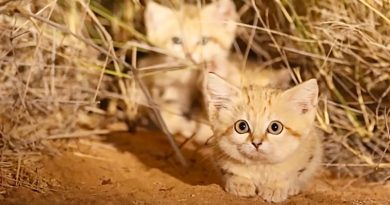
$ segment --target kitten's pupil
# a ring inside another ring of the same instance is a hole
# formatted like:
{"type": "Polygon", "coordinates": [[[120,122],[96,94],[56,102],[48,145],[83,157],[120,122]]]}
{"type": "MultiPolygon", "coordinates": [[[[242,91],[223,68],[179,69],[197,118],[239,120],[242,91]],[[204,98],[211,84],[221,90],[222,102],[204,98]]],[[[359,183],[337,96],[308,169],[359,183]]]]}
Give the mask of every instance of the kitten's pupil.
{"type": "Polygon", "coordinates": [[[175,36],[176,37],[172,37],[172,42],[175,44],[182,44],[182,41],[179,37],[175,36]]]}
{"type": "Polygon", "coordinates": [[[245,122],[240,122],[239,127],[241,131],[242,131],[246,130],[247,126],[245,122]]]}
{"type": "Polygon", "coordinates": [[[279,127],[277,123],[272,123],[271,128],[274,132],[278,131],[279,127]]]}

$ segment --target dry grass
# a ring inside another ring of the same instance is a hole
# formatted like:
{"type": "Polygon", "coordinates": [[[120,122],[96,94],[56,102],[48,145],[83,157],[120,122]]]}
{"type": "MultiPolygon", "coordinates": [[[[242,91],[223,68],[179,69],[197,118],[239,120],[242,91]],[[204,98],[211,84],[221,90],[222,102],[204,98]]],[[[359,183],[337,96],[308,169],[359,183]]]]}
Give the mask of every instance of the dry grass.
{"type": "MultiPolygon", "coordinates": [[[[390,59],[390,30],[387,29],[390,24],[389,2],[383,1],[362,1],[276,1],[274,12],[267,13],[267,9],[262,10],[262,16],[259,11],[257,15],[260,19],[261,25],[265,30],[263,36],[268,36],[268,40],[258,41],[258,45],[267,45],[268,56],[275,57],[273,51],[277,51],[282,61],[282,66],[289,68],[294,68],[298,82],[301,78],[316,77],[320,81],[322,89],[322,108],[317,117],[319,127],[325,132],[326,158],[326,165],[341,173],[353,176],[364,176],[371,179],[380,180],[389,180],[390,156],[388,149],[390,144],[389,120],[388,122],[390,99],[390,59]],[[267,23],[268,19],[278,19],[272,23],[267,23]],[[280,21],[280,15],[284,21],[280,21]]],[[[254,2],[246,2],[253,5],[254,2]]]]}
{"type": "MultiPolygon", "coordinates": [[[[138,109],[137,90],[142,89],[128,62],[135,66],[138,58],[146,51],[160,51],[149,46],[143,33],[142,18],[142,5],[132,0],[116,1],[115,5],[107,1],[21,0],[0,2],[0,83],[1,102],[0,115],[1,133],[0,187],[24,186],[39,191],[46,191],[51,183],[37,176],[36,168],[42,153],[56,154],[57,150],[53,144],[54,139],[81,137],[107,133],[107,124],[122,121],[130,122],[136,118],[138,109]],[[114,105],[110,104],[107,109],[102,109],[98,102],[110,98],[114,105]]],[[[321,86],[321,109],[317,114],[318,125],[325,133],[326,166],[341,174],[363,177],[374,180],[385,181],[390,178],[390,133],[389,129],[390,81],[390,2],[383,0],[345,0],[341,1],[331,0],[313,1],[293,0],[279,0],[271,1],[247,0],[237,2],[241,18],[239,35],[235,46],[236,52],[256,59],[261,63],[287,68],[293,70],[295,82],[312,77],[318,78],[321,86]]],[[[139,71],[139,74],[156,74],[160,69],[151,68],[139,71]]],[[[158,118],[159,113],[153,102],[149,101],[145,104],[152,108],[158,118]]]]}
{"type": "MultiPolygon", "coordinates": [[[[31,2],[27,1],[9,1],[1,6],[0,26],[2,31],[0,36],[2,44],[0,49],[1,61],[1,130],[2,147],[0,169],[1,167],[1,185],[5,187],[20,185],[43,191],[46,186],[35,173],[35,168],[30,161],[43,150],[56,152],[50,140],[81,135],[80,116],[87,116],[94,112],[98,113],[97,100],[106,97],[124,99],[114,90],[110,91],[109,85],[114,84],[112,79],[104,77],[101,73],[108,63],[107,58],[101,57],[101,53],[81,40],[67,33],[44,22],[49,21],[62,25],[68,30],[89,40],[91,36],[86,36],[86,29],[79,20],[87,17],[85,13],[74,12],[74,4],[67,5],[52,1],[31,2]],[[38,16],[44,20],[33,19],[33,16],[38,16]],[[61,16],[67,17],[62,19],[57,19],[61,16]]],[[[90,119],[86,117],[82,119],[90,119]]]]}

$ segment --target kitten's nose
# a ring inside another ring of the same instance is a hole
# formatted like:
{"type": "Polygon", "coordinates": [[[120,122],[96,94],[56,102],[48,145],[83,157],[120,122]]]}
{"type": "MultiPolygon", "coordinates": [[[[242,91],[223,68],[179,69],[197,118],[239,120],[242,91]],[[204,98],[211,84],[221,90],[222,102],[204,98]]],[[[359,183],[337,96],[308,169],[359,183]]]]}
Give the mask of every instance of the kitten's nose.
{"type": "Polygon", "coordinates": [[[192,59],[192,55],[188,52],[185,52],[185,56],[186,58],[191,60],[192,59]]]}
{"type": "Polygon", "coordinates": [[[195,61],[197,60],[192,56],[194,55],[190,55],[192,54],[188,52],[185,53],[185,58],[193,63],[199,63],[195,61]]]}
{"type": "Polygon", "coordinates": [[[258,142],[253,142],[251,143],[256,149],[260,148],[258,147],[262,145],[262,141],[258,142]]]}

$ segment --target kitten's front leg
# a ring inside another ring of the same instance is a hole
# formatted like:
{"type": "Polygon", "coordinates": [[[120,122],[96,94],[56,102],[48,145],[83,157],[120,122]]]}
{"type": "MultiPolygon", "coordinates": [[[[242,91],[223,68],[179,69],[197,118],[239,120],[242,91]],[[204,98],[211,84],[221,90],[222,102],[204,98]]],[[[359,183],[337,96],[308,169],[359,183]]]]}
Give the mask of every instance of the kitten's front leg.
{"type": "Polygon", "coordinates": [[[256,194],[256,187],[252,180],[248,178],[232,174],[228,173],[230,174],[225,174],[224,178],[225,180],[225,190],[228,192],[238,196],[249,197],[255,196],[256,194]]]}
{"type": "Polygon", "coordinates": [[[160,98],[161,103],[160,104],[162,117],[164,120],[168,129],[173,135],[180,134],[187,138],[191,136],[195,131],[195,124],[188,120],[184,115],[189,112],[192,100],[191,99],[191,92],[190,88],[186,87],[174,86],[169,86],[164,89],[162,96],[160,98]]]}

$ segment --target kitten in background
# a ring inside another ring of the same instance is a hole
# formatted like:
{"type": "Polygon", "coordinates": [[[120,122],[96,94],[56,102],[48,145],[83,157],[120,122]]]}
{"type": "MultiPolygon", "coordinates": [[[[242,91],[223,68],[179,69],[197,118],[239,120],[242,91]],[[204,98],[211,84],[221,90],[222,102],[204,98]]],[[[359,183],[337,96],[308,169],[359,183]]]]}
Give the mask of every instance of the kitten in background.
{"type": "MultiPolygon", "coordinates": [[[[151,43],[157,47],[163,49],[168,52],[169,56],[181,59],[189,58],[197,63],[206,61],[217,58],[225,58],[229,55],[231,46],[235,38],[237,14],[234,3],[230,0],[220,0],[200,8],[195,5],[184,4],[177,10],[163,6],[151,1],[147,5],[145,15],[145,23],[147,32],[147,36],[151,43]]],[[[168,60],[174,60],[172,58],[168,60]]]]}
{"type": "Polygon", "coordinates": [[[214,149],[213,155],[216,159],[224,179],[224,187],[226,191],[236,195],[249,197],[259,195],[265,200],[271,202],[280,202],[286,200],[288,196],[295,195],[301,191],[314,175],[320,165],[322,154],[322,146],[314,125],[318,95],[318,86],[316,80],[312,79],[304,82],[290,89],[284,90],[260,86],[250,79],[257,77],[253,73],[244,76],[240,86],[233,85],[214,73],[209,73],[207,77],[206,91],[209,119],[214,135],[213,139],[214,149]]]}
{"type": "MultiPolygon", "coordinates": [[[[145,22],[148,40],[155,46],[167,53],[167,55],[155,55],[139,60],[139,67],[145,67],[162,64],[181,62],[185,64],[198,64],[209,61],[226,61],[229,54],[231,46],[235,38],[237,14],[234,3],[230,0],[220,0],[200,8],[194,5],[183,4],[179,9],[172,9],[158,4],[152,1],[148,2],[145,12],[145,22]]],[[[163,118],[167,124],[168,128],[172,134],[179,134],[189,137],[197,131],[201,133],[200,135],[211,135],[210,128],[202,126],[194,121],[189,120],[183,116],[190,112],[191,106],[195,98],[200,97],[195,93],[199,93],[199,83],[202,78],[202,74],[201,69],[187,69],[174,71],[170,71],[160,74],[154,75],[145,80],[149,84],[153,97],[161,109],[163,118]]],[[[223,76],[237,76],[228,71],[224,68],[218,67],[222,70],[212,70],[223,76]]]]}

